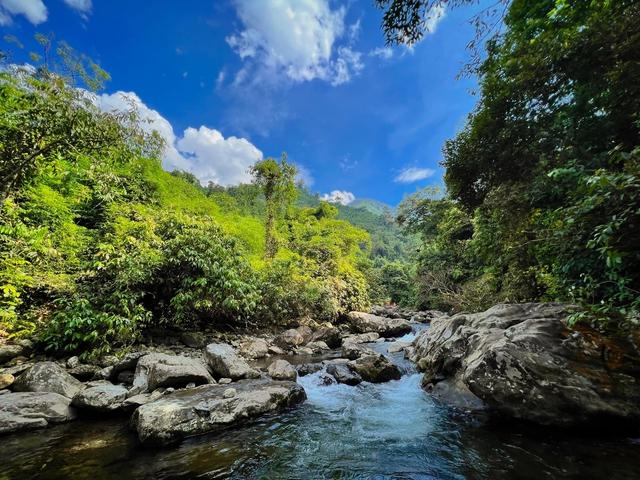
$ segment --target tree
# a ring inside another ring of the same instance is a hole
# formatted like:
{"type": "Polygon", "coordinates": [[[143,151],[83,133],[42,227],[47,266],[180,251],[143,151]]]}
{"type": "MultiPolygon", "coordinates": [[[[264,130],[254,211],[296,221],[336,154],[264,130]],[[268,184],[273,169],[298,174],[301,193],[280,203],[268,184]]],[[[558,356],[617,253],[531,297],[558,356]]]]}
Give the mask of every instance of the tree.
{"type": "Polygon", "coordinates": [[[283,213],[291,207],[297,193],[295,182],[296,168],[287,162],[286,154],[283,154],[280,161],[270,158],[258,162],[252,166],[250,170],[254,180],[254,184],[260,187],[265,198],[266,203],[265,224],[265,258],[271,258],[275,257],[278,247],[275,233],[276,223],[283,213]]]}

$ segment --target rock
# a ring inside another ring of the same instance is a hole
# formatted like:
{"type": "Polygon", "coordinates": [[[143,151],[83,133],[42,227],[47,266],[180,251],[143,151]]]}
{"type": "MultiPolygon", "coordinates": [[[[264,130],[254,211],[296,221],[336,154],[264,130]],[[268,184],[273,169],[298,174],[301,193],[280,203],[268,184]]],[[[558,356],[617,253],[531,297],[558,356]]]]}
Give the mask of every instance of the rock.
{"type": "Polygon", "coordinates": [[[239,351],[242,356],[246,358],[253,359],[258,359],[266,357],[269,353],[269,346],[265,339],[257,338],[248,338],[242,342],[239,351]]]}
{"type": "Polygon", "coordinates": [[[501,304],[479,314],[460,314],[450,317],[442,317],[433,321],[430,328],[415,339],[413,358],[424,373],[423,386],[437,391],[439,382],[448,381],[445,390],[462,385],[479,400],[470,403],[485,404],[502,415],[553,426],[595,426],[603,422],[630,425],[640,425],[640,373],[637,365],[626,359],[633,358],[633,347],[620,340],[613,341],[586,327],[571,330],[566,323],[569,307],[561,304],[532,304],[514,305],[501,304]]]}
{"type": "Polygon", "coordinates": [[[339,364],[333,363],[326,366],[327,373],[331,375],[335,378],[338,383],[342,383],[348,385],[355,386],[362,382],[362,378],[356,373],[350,370],[346,364],[339,364]]]}
{"type": "Polygon", "coordinates": [[[76,367],[80,364],[79,358],[76,356],[72,356],[66,361],[66,365],[68,369],[72,369],[76,367]]]}
{"type": "Polygon", "coordinates": [[[333,327],[328,328],[324,327],[313,332],[310,338],[310,342],[323,342],[331,349],[339,348],[342,344],[342,340],[340,332],[337,328],[333,327]]]}
{"type": "Polygon", "coordinates": [[[83,384],[64,370],[64,369],[54,362],[41,362],[35,364],[16,379],[13,385],[13,390],[17,392],[50,392],[59,394],[69,398],[73,398],[77,392],[84,388],[83,384]]]}
{"type": "Polygon", "coordinates": [[[314,341],[308,343],[305,348],[307,348],[311,350],[314,354],[319,353],[325,352],[331,349],[329,347],[324,341],[314,341]]]}
{"type": "Polygon", "coordinates": [[[274,345],[270,345],[268,349],[268,353],[275,355],[283,355],[286,353],[283,349],[279,347],[274,345]]]}
{"type": "Polygon", "coordinates": [[[391,353],[396,353],[402,351],[411,345],[411,342],[395,341],[388,346],[388,352],[391,353]]]}
{"type": "Polygon", "coordinates": [[[87,381],[93,379],[97,375],[101,368],[93,365],[80,364],[67,371],[68,373],[78,380],[81,381],[87,381]]]}
{"type": "Polygon", "coordinates": [[[95,377],[93,378],[99,379],[108,380],[112,378],[113,376],[114,368],[113,366],[109,366],[103,368],[96,372],[95,377]]]}
{"type": "Polygon", "coordinates": [[[183,387],[187,384],[193,382],[199,385],[211,383],[215,382],[203,364],[196,360],[188,357],[158,353],[150,353],[140,358],[137,363],[131,393],[136,394],[154,390],[161,387],[183,387]]]}
{"type": "Polygon", "coordinates": [[[223,394],[223,398],[227,399],[235,397],[237,394],[237,392],[235,388],[228,388],[226,389],[225,389],[223,394]]]}
{"type": "Polygon", "coordinates": [[[193,389],[174,392],[157,401],[140,406],[134,413],[132,423],[142,444],[165,444],[179,441],[185,437],[216,431],[233,424],[271,412],[281,410],[303,402],[306,398],[303,388],[295,382],[277,382],[261,379],[259,380],[242,380],[235,385],[236,395],[231,398],[225,398],[225,393],[228,389],[218,385],[201,386],[193,389]]]}
{"type": "Polygon", "coordinates": [[[306,341],[304,334],[299,331],[300,327],[297,329],[292,329],[286,330],[279,335],[274,339],[274,343],[279,347],[285,350],[290,350],[303,345],[307,342],[306,341]]]}
{"type": "Polygon", "coordinates": [[[376,354],[373,350],[361,344],[349,342],[345,341],[341,348],[341,353],[343,357],[352,360],[354,360],[364,355],[376,354]]]}
{"type": "Polygon", "coordinates": [[[133,382],[135,377],[135,372],[129,371],[130,370],[126,370],[119,373],[118,374],[116,379],[117,383],[121,383],[129,385],[132,385],[133,382]]]}
{"type": "Polygon", "coordinates": [[[296,355],[305,356],[310,356],[314,354],[315,352],[311,348],[305,347],[297,347],[299,348],[295,349],[295,353],[296,355]]]}
{"type": "Polygon", "coordinates": [[[30,363],[24,363],[17,365],[12,366],[3,368],[0,368],[0,373],[5,374],[12,374],[15,378],[33,366],[35,362],[30,363]]]}
{"type": "Polygon", "coordinates": [[[17,344],[0,344],[0,365],[7,363],[14,359],[16,357],[23,356],[27,353],[27,349],[21,345],[17,344]]]}
{"type": "Polygon", "coordinates": [[[157,400],[163,396],[163,391],[157,390],[151,393],[147,393],[139,394],[129,397],[122,402],[122,408],[128,410],[133,410],[138,407],[147,403],[157,400]]]}
{"type": "Polygon", "coordinates": [[[218,381],[218,383],[222,385],[227,384],[233,383],[231,382],[234,381],[230,378],[220,378],[218,381]]]}
{"type": "Polygon", "coordinates": [[[412,328],[409,322],[403,319],[394,318],[394,319],[382,317],[367,313],[361,312],[350,312],[347,316],[348,321],[351,328],[354,332],[358,333],[375,332],[384,337],[397,337],[411,332],[412,328]]]}
{"type": "Polygon", "coordinates": [[[122,403],[126,398],[128,394],[127,388],[121,385],[105,384],[86,388],[78,392],[72,399],[72,405],[80,409],[98,412],[110,412],[122,408],[122,403]]]}
{"type": "Polygon", "coordinates": [[[219,343],[208,344],[205,350],[205,358],[211,370],[216,378],[224,377],[233,379],[233,380],[245,378],[257,378],[261,375],[257,371],[253,369],[238,355],[233,347],[227,344],[219,343]]]}
{"type": "Polygon", "coordinates": [[[22,392],[20,393],[8,393],[0,396],[0,434],[11,433],[20,431],[46,427],[52,423],[61,423],[75,419],[75,410],[70,406],[71,402],[69,398],[56,393],[48,392],[22,392]]]}
{"type": "Polygon", "coordinates": [[[124,371],[128,371],[135,372],[138,363],[141,358],[149,354],[149,352],[143,351],[137,351],[135,352],[130,352],[125,355],[121,359],[117,359],[112,365],[112,369],[110,375],[107,379],[112,380],[112,381],[116,380],[119,374],[124,371]]]}
{"type": "Polygon", "coordinates": [[[344,338],[343,343],[347,342],[354,343],[370,343],[377,342],[381,338],[379,334],[375,332],[369,332],[361,334],[353,335],[349,335],[344,338]]]}
{"type": "Polygon", "coordinates": [[[275,380],[285,380],[296,381],[297,377],[297,371],[290,363],[285,360],[274,360],[268,368],[268,375],[275,380]]]}
{"type": "Polygon", "coordinates": [[[336,382],[335,378],[330,375],[326,374],[321,374],[319,377],[318,385],[322,386],[326,386],[334,384],[336,382]]]}
{"type": "Polygon", "coordinates": [[[183,332],[180,336],[181,342],[186,346],[192,348],[203,348],[207,343],[206,337],[203,333],[199,332],[183,332]]]}
{"type": "Polygon", "coordinates": [[[364,380],[373,383],[382,383],[387,381],[400,379],[402,375],[399,368],[382,355],[376,354],[371,355],[366,355],[359,358],[349,366],[364,380]]]}
{"type": "Polygon", "coordinates": [[[323,369],[323,365],[319,363],[308,363],[306,364],[302,364],[297,366],[296,369],[298,373],[298,375],[303,376],[309,375],[319,371],[323,369]]]}
{"type": "Polygon", "coordinates": [[[5,389],[12,385],[14,383],[15,377],[11,374],[0,374],[0,390],[5,389]]]}

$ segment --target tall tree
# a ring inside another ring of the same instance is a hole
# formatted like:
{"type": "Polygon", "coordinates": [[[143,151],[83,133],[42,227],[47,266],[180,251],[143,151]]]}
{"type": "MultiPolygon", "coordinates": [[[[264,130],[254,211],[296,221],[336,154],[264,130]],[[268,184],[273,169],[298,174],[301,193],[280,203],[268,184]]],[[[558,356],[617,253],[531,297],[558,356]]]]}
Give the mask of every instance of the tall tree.
{"type": "Polygon", "coordinates": [[[295,185],[296,168],[287,162],[286,154],[283,154],[279,162],[271,157],[258,162],[252,166],[250,170],[253,176],[253,183],[260,187],[266,200],[265,237],[265,258],[274,258],[278,248],[275,232],[277,220],[289,209],[295,199],[297,192],[295,185]]]}

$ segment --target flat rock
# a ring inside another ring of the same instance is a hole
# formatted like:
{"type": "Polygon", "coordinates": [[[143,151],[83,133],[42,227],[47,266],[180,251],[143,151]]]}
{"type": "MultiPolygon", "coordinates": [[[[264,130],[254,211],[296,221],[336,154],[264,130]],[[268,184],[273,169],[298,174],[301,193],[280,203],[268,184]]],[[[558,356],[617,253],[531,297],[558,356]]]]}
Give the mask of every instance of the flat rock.
{"type": "Polygon", "coordinates": [[[568,328],[566,320],[570,307],[566,305],[531,303],[497,305],[482,313],[442,317],[432,321],[430,329],[416,338],[412,358],[424,373],[423,386],[437,393],[439,382],[448,381],[445,392],[458,385],[462,385],[481,402],[502,415],[554,426],[592,426],[605,421],[640,425],[640,374],[638,365],[628,359],[634,358],[634,347],[619,339],[614,341],[586,327],[568,328]]]}
{"type": "Polygon", "coordinates": [[[205,357],[210,369],[216,378],[230,378],[234,380],[245,378],[257,378],[261,375],[257,371],[250,367],[246,361],[239,356],[234,348],[230,345],[222,343],[213,343],[208,345],[205,350],[205,357]]]}
{"type": "Polygon", "coordinates": [[[124,386],[105,383],[82,390],[75,395],[72,400],[72,405],[80,409],[98,412],[108,412],[117,410],[122,408],[122,403],[126,398],[128,394],[128,389],[124,386]]]}
{"type": "Polygon", "coordinates": [[[64,368],[53,362],[40,362],[35,364],[15,379],[12,389],[17,392],[50,392],[59,394],[69,398],[73,398],[77,392],[84,388],[83,384],[68,373],[64,368]]]}
{"type": "Polygon", "coordinates": [[[188,390],[174,392],[157,401],[140,406],[134,413],[132,423],[142,444],[166,444],[176,442],[186,437],[219,430],[227,426],[260,416],[266,413],[281,410],[299,404],[306,399],[304,389],[295,382],[277,382],[262,379],[258,380],[244,380],[234,384],[236,395],[225,398],[226,387],[218,385],[207,385],[188,390]]]}
{"type": "Polygon", "coordinates": [[[384,337],[396,337],[411,333],[412,329],[411,325],[407,320],[398,318],[387,318],[363,312],[351,312],[346,316],[352,331],[358,333],[375,332],[384,337]]]}
{"type": "Polygon", "coordinates": [[[279,359],[272,362],[268,368],[268,374],[272,379],[277,380],[283,380],[296,381],[297,377],[297,371],[290,363],[285,360],[279,359]]]}
{"type": "Polygon", "coordinates": [[[50,424],[66,422],[74,419],[76,415],[69,398],[56,393],[48,392],[20,392],[0,395],[0,434],[12,433],[20,431],[46,427],[50,424]]]}
{"type": "Polygon", "coordinates": [[[154,390],[163,387],[175,387],[179,388],[193,382],[198,385],[214,383],[214,380],[204,365],[198,361],[188,357],[158,353],[150,353],[140,358],[137,362],[132,388],[130,393],[136,394],[154,390]]]}

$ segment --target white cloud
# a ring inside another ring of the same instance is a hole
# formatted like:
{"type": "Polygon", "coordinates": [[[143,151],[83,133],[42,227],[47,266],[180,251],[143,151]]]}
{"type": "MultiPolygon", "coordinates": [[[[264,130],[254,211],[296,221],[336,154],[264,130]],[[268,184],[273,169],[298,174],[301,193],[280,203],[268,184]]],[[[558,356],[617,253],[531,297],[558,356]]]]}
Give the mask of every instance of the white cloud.
{"type": "Polygon", "coordinates": [[[351,203],[355,200],[355,195],[351,192],[338,190],[334,190],[328,194],[325,194],[320,197],[322,201],[323,200],[332,203],[337,203],[343,205],[347,205],[351,203]]]}
{"type": "Polygon", "coordinates": [[[0,0],[0,25],[6,26],[6,25],[10,24],[14,15],[24,15],[30,23],[37,25],[46,21],[48,17],[48,11],[42,0],[0,0]]]}
{"type": "Polygon", "coordinates": [[[90,13],[92,9],[92,0],[63,0],[68,6],[77,11],[83,13],[90,13]]]}
{"type": "Polygon", "coordinates": [[[297,172],[296,177],[296,181],[304,184],[305,186],[310,187],[316,182],[312,175],[310,170],[304,166],[300,164],[296,163],[295,165],[297,172]]]}
{"type": "Polygon", "coordinates": [[[394,182],[399,183],[410,183],[425,179],[430,177],[435,174],[435,170],[428,168],[424,168],[410,167],[404,169],[394,178],[394,182]]]}
{"type": "Polygon", "coordinates": [[[236,77],[236,83],[240,82],[246,77],[264,77],[277,78],[284,77],[296,83],[318,79],[326,81],[333,85],[339,85],[348,81],[362,70],[361,54],[352,50],[351,45],[359,31],[359,21],[350,26],[345,26],[346,7],[332,9],[327,0],[233,0],[237,13],[243,25],[243,30],[227,37],[227,42],[242,59],[247,61],[236,77]],[[249,75],[247,68],[254,68],[258,75],[249,75]]]}
{"type": "Polygon", "coordinates": [[[374,49],[369,52],[369,56],[379,57],[380,58],[384,60],[388,60],[392,58],[393,56],[393,49],[389,47],[379,47],[374,49]]]}
{"type": "Polygon", "coordinates": [[[435,33],[438,25],[446,16],[446,7],[441,3],[432,8],[427,15],[425,22],[425,28],[427,32],[431,33],[435,33]]]}
{"type": "Polygon", "coordinates": [[[262,152],[246,139],[232,136],[226,138],[217,130],[202,126],[196,129],[192,127],[185,129],[181,138],[175,135],[172,125],[156,111],[146,106],[135,93],[119,91],[113,94],[104,94],[94,97],[97,105],[104,111],[125,111],[136,109],[140,118],[142,128],[149,132],[156,130],[167,143],[162,165],[168,170],[180,169],[191,172],[205,185],[210,181],[225,186],[251,182],[251,177],[248,170],[251,165],[263,158],[262,152]]]}

